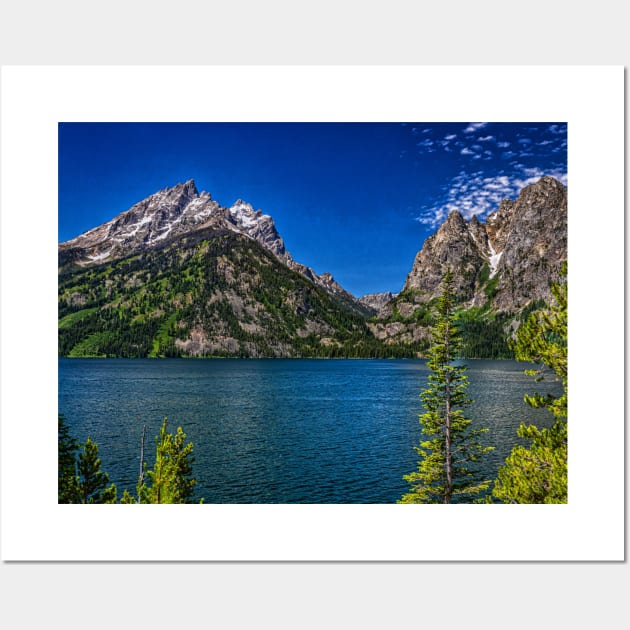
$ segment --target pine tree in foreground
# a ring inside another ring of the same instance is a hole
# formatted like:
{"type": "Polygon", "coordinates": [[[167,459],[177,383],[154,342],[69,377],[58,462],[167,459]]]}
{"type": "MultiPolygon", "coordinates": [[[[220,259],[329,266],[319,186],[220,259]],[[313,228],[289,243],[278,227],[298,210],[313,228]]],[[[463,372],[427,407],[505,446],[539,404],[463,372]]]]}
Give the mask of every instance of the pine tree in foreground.
{"type": "Polygon", "coordinates": [[[554,378],[562,383],[563,393],[558,397],[536,394],[525,396],[525,402],[534,408],[547,408],[555,418],[553,427],[540,429],[533,425],[521,424],[517,432],[518,437],[532,440],[529,447],[515,446],[498,473],[493,490],[493,496],[504,503],[568,503],[568,468],[567,464],[568,448],[567,408],[568,400],[568,359],[567,354],[568,308],[566,274],[567,268],[565,263],[562,270],[565,281],[561,284],[552,284],[551,289],[555,304],[548,309],[532,313],[526,322],[518,329],[513,346],[517,360],[535,363],[541,366],[538,370],[526,370],[527,375],[535,376],[537,383],[545,378],[545,372],[553,372],[554,378]]]}
{"type": "MultiPolygon", "coordinates": [[[[198,482],[192,477],[192,465],[194,461],[192,454],[193,443],[186,443],[186,435],[179,426],[175,434],[167,432],[167,421],[165,417],[156,442],[156,459],[153,470],[146,470],[146,464],[141,461],[142,470],[137,487],[138,494],[137,498],[125,490],[119,502],[124,504],[147,503],[191,503],[194,485],[198,482]]],[[[89,436],[85,444],[81,445],[71,435],[63,415],[58,414],[58,503],[117,503],[117,490],[114,484],[109,485],[109,476],[101,470],[101,461],[98,455],[98,445],[89,436]]]]}
{"type": "MultiPolygon", "coordinates": [[[[138,503],[192,503],[193,487],[197,482],[192,475],[192,467],[194,460],[192,443],[186,443],[186,435],[179,426],[175,434],[167,433],[167,419],[164,418],[160,432],[156,439],[156,453],[154,466],[152,470],[147,470],[141,475],[138,486],[138,503]]],[[[126,492],[121,502],[128,503],[136,502],[126,492]]]]}
{"type": "Polygon", "coordinates": [[[481,477],[478,464],[483,455],[491,451],[493,447],[484,447],[477,439],[488,429],[471,429],[472,421],[464,415],[463,408],[473,402],[466,394],[468,382],[465,372],[465,366],[455,364],[461,347],[461,340],[454,322],[455,299],[452,273],[449,267],[443,280],[441,296],[437,300],[437,312],[436,323],[431,331],[432,343],[429,353],[429,387],[420,394],[426,412],[420,416],[421,431],[428,438],[414,448],[420,457],[417,470],[403,477],[412,487],[397,503],[437,503],[470,502],[489,487],[490,482],[481,477]]]}
{"type": "Polygon", "coordinates": [[[63,414],[58,414],[58,502],[66,504],[79,502],[79,492],[76,463],[77,454],[79,449],[78,441],[71,435],[67,422],[63,414]]]}
{"type": "Polygon", "coordinates": [[[98,445],[88,437],[83,450],[79,455],[77,467],[79,474],[78,487],[79,503],[115,503],[117,493],[116,486],[112,484],[108,486],[109,480],[109,476],[101,470],[101,461],[98,455],[98,445]]]}

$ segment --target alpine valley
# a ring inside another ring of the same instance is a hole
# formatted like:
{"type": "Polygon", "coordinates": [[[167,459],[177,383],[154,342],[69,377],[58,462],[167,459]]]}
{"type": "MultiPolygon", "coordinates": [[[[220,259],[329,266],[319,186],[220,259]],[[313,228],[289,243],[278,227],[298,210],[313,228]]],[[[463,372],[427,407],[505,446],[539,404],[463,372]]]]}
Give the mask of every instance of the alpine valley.
{"type": "Polygon", "coordinates": [[[206,192],[199,192],[192,180],[157,192],[110,220],[58,246],[59,356],[81,357],[421,357],[428,347],[433,304],[448,266],[453,270],[459,305],[458,324],[464,336],[464,352],[467,357],[511,357],[507,342],[526,315],[550,300],[549,282],[558,280],[567,257],[567,189],[549,176],[523,188],[516,200],[504,200],[484,223],[473,216],[469,222],[453,210],[436,232],[425,241],[399,294],[373,294],[356,298],[337,283],[329,272],[319,275],[290,256],[272,218],[239,199],[231,208],[223,207],[206,192]]]}

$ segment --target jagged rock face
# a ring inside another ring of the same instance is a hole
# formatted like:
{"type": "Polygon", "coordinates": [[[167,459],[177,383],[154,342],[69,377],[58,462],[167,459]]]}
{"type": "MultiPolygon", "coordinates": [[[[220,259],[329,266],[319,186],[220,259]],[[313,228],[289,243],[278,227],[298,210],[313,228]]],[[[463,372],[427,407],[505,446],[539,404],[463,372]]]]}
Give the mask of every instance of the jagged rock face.
{"type": "Polygon", "coordinates": [[[374,314],[378,313],[383,307],[395,297],[391,292],[386,292],[382,293],[368,294],[359,298],[357,301],[373,311],[374,314]]]}
{"type": "Polygon", "coordinates": [[[486,226],[479,221],[475,214],[468,225],[469,232],[482,255],[488,257],[491,255],[488,233],[486,229],[486,226]]]}
{"type": "Polygon", "coordinates": [[[189,230],[204,222],[220,208],[219,204],[212,200],[208,193],[199,194],[192,180],[171,188],[161,190],[136,204],[115,218],[72,239],[59,245],[60,262],[66,259],[72,259],[83,265],[115,260],[153,246],[158,246],[167,239],[189,230]],[[77,256],[76,250],[80,250],[82,256],[77,256]]]}
{"type": "Polygon", "coordinates": [[[285,255],[284,243],[277,231],[271,217],[253,209],[251,205],[239,200],[230,208],[224,208],[206,192],[199,193],[193,180],[157,192],[139,202],[110,221],[59,245],[59,252],[63,258],[75,260],[84,265],[113,261],[132,254],[162,245],[169,240],[196,229],[208,227],[225,228],[242,233],[256,240],[279,257],[285,255]],[[80,256],[75,252],[81,250],[80,256]]]}
{"type": "Polygon", "coordinates": [[[271,216],[262,214],[260,210],[255,211],[251,205],[239,199],[229,210],[228,215],[228,220],[237,228],[256,240],[267,249],[280,258],[284,257],[287,253],[285,249],[284,242],[276,230],[275,225],[271,216]]]}
{"type": "Polygon", "coordinates": [[[503,251],[510,233],[514,206],[515,202],[504,198],[501,202],[497,211],[488,215],[485,226],[486,232],[495,249],[500,252],[503,251]]]}
{"type": "Polygon", "coordinates": [[[59,245],[59,266],[69,263],[85,266],[111,262],[158,247],[164,247],[175,239],[194,231],[210,228],[219,231],[226,229],[254,239],[292,270],[298,272],[325,290],[351,310],[364,315],[368,313],[368,309],[362,305],[327,273],[318,276],[312,269],[293,260],[276,228],[272,217],[254,209],[252,205],[240,199],[228,208],[222,206],[206,192],[199,193],[193,179],[170,188],[163,189],[141,201],[109,221],[59,245]]]}
{"type": "Polygon", "coordinates": [[[479,232],[479,223],[472,229],[459,212],[453,210],[437,232],[426,240],[416,259],[404,285],[403,292],[412,292],[418,296],[420,301],[428,301],[439,294],[442,280],[448,266],[454,272],[455,290],[460,300],[464,301],[473,298],[476,277],[483,266],[486,242],[474,234],[479,232]]]}
{"type": "Polygon", "coordinates": [[[524,188],[516,201],[510,206],[510,213],[493,221],[492,214],[488,218],[488,223],[498,223],[501,227],[497,232],[499,240],[494,249],[502,254],[497,266],[498,284],[493,303],[498,310],[517,310],[536,300],[546,300],[550,298],[549,282],[558,280],[562,262],[567,259],[567,188],[551,177],[544,177],[536,183],[524,188]],[[500,244],[504,238],[504,246],[499,250],[500,244]]]}
{"type": "Polygon", "coordinates": [[[439,295],[441,282],[447,267],[451,267],[459,300],[466,306],[483,306],[488,304],[497,311],[509,313],[517,312],[532,302],[551,299],[550,282],[559,280],[561,265],[567,258],[567,188],[554,178],[544,177],[537,182],[522,189],[516,201],[503,200],[497,211],[489,215],[485,224],[474,216],[468,223],[454,210],[437,232],[426,240],[416,259],[400,296],[392,300],[379,310],[379,319],[386,320],[392,317],[408,318],[424,304],[439,295]]]}

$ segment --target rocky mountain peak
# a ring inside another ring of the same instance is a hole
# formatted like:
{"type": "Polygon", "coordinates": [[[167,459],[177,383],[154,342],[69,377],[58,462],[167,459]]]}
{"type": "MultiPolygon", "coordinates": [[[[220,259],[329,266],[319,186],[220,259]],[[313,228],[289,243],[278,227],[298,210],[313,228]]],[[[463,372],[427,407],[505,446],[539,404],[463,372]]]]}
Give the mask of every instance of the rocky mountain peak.
{"type": "Polygon", "coordinates": [[[488,300],[488,291],[480,291],[480,271],[487,264],[489,280],[499,275],[493,297],[495,305],[502,310],[517,310],[533,300],[549,297],[549,271],[559,270],[561,261],[566,259],[566,238],[567,190],[559,181],[551,177],[542,177],[539,181],[524,187],[515,201],[504,199],[495,213],[489,214],[485,225],[475,216],[467,223],[458,211],[452,211],[436,233],[427,239],[417,255],[405,285],[405,290],[415,290],[417,300],[427,301],[437,295],[446,267],[450,266],[454,273],[455,286],[461,300],[470,300],[478,306],[488,300]]]}
{"type": "Polygon", "coordinates": [[[238,199],[230,208],[223,207],[206,192],[199,193],[193,179],[191,179],[171,187],[162,189],[139,202],[107,223],[98,226],[59,246],[59,265],[72,261],[81,266],[109,262],[163,245],[172,240],[193,231],[205,228],[234,231],[255,240],[291,269],[301,274],[353,308],[363,309],[352,295],[343,289],[330,274],[317,275],[312,269],[293,260],[276,228],[273,218],[242,199],[238,199]]]}
{"type": "Polygon", "coordinates": [[[175,189],[181,188],[183,192],[192,197],[197,196],[199,193],[195,183],[194,179],[190,179],[182,183],[175,185],[175,189]]]}
{"type": "Polygon", "coordinates": [[[179,183],[172,187],[164,189],[150,196],[149,199],[154,198],[159,199],[165,203],[173,204],[175,206],[182,208],[193,199],[200,196],[195,183],[192,179],[183,183],[179,183]]]}
{"type": "Polygon", "coordinates": [[[427,301],[436,296],[446,269],[450,267],[455,273],[455,286],[457,293],[471,297],[474,286],[474,279],[483,264],[483,257],[487,243],[487,237],[483,235],[478,222],[472,226],[472,231],[460,212],[455,210],[450,212],[446,220],[433,235],[427,238],[422,248],[418,253],[402,291],[413,290],[421,301],[427,301]]]}
{"type": "Polygon", "coordinates": [[[566,195],[566,187],[555,178],[548,176],[543,176],[538,181],[523,188],[519,196],[519,200],[523,202],[544,201],[548,203],[561,202],[566,195]]]}
{"type": "Polygon", "coordinates": [[[501,229],[497,230],[497,242],[501,247],[502,255],[497,267],[499,278],[494,304],[501,310],[518,310],[534,300],[546,300],[550,298],[549,281],[558,281],[561,264],[567,257],[567,188],[556,179],[546,176],[522,189],[516,201],[511,204],[503,219],[495,221],[501,229]]]}
{"type": "Polygon", "coordinates": [[[455,228],[459,228],[464,227],[466,223],[461,213],[456,210],[452,210],[448,215],[444,226],[455,228]]]}

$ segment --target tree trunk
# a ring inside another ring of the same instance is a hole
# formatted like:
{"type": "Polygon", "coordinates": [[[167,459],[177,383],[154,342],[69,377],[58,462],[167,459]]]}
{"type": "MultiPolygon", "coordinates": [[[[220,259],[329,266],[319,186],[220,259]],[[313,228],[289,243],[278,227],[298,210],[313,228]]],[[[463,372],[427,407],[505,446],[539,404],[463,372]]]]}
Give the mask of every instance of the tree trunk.
{"type": "Polygon", "coordinates": [[[452,468],[452,447],[451,424],[451,394],[450,390],[451,380],[451,373],[449,369],[450,363],[450,354],[451,350],[450,343],[450,337],[451,333],[450,324],[450,310],[446,312],[447,318],[445,340],[445,417],[445,464],[446,480],[444,496],[444,503],[450,503],[453,489],[452,468]]]}
{"type": "Polygon", "coordinates": [[[451,404],[450,381],[450,374],[448,371],[446,376],[445,403],[445,462],[446,480],[444,496],[444,503],[450,503],[453,489],[452,470],[452,447],[451,424],[451,404]]]}
{"type": "Polygon", "coordinates": [[[139,486],[142,486],[144,479],[144,448],[147,425],[145,423],[143,430],[141,441],[140,462],[139,486]]]}

